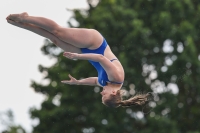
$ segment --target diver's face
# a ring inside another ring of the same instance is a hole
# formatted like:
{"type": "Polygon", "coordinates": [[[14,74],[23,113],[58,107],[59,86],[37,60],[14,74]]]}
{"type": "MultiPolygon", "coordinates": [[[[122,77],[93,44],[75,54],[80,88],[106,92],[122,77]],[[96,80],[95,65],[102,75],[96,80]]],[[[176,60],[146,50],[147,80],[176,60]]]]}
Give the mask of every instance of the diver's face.
{"type": "Polygon", "coordinates": [[[104,86],[102,92],[99,93],[102,95],[102,102],[103,104],[105,100],[109,98],[111,93],[112,93],[111,89],[108,88],[110,87],[104,86]]]}
{"type": "Polygon", "coordinates": [[[108,86],[104,86],[102,92],[101,91],[102,98],[102,102],[103,104],[105,100],[109,99],[111,95],[115,95],[116,93],[116,89],[115,91],[112,87],[108,86]]]}

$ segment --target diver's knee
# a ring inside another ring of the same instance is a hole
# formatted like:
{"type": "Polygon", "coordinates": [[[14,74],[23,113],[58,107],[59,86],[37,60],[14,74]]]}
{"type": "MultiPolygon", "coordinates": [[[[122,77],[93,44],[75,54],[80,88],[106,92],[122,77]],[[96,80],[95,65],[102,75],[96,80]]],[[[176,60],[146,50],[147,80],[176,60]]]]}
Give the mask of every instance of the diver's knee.
{"type": "Polygon", "coordinates": [[[61,27],[55,27],[52,32],[52,35],[53,33],[56,37],[61,38],[62,38],[63,34],[63,28],[61,27]]]}

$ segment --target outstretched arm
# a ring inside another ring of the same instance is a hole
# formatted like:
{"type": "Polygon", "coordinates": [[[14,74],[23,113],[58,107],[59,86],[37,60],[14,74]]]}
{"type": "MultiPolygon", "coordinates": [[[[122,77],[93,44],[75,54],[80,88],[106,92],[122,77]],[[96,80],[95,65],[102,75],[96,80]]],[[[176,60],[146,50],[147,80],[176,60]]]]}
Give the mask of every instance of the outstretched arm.
{"type": "Polygon", "coordinates": [[[60,81],[63,83],[73,85],[86,85],[95,86],[99,85],[100,86],[98,82],[98,78],[96,77],[91,77],[83,79],[78,80],[73,77],[69,74],[69,76],[70,80],[68,80],[60,81]]]}
{"type": "Polygon", "coordinates": [[[104,56],[100,54],[89,53],[85,54],[80,54],[68,52],[64,52],[63,55],[64,56],[70,59],[77,59],[86,60],[90,60],[98,62],[102,61],[101,60],[104,56]]]}

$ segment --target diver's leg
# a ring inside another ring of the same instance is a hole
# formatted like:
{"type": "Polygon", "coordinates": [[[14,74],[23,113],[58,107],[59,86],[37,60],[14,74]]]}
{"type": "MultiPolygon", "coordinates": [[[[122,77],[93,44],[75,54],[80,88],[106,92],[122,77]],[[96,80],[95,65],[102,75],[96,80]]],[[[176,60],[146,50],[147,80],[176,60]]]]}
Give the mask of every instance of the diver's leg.
{"type": "Polygon", "coordinates": [[[103,40],[103,38],[99,32],[93,29],[77,28],[66,28],[59,25],[55,22],[47,18],[41,17],[30,16],[26,13],[21,13],[23,14],[12,14],[8,16],[8,20],[9,19],[20,22],[34,24],[34,25],[46,30],[51,33],[53,34],[63,41],[73,45],[80,48],[89,48],[93,49],[98,48],[101,44],[103,40]]]}
{"type": "Polygon", "coordinates": [[[81,53],[80,48],[78,48],[74,46],[62,41],[62,40],[59,39],[55,36],[47,31],[36,26],[32,24],[23,23],[19,22],[17,22],[7,19],[8,23],[9,23],[16,26],[21,28],[26,29],[35,33],[49,39],[56,45],[64,50],[64,51],[77,53],[81,53]]]}

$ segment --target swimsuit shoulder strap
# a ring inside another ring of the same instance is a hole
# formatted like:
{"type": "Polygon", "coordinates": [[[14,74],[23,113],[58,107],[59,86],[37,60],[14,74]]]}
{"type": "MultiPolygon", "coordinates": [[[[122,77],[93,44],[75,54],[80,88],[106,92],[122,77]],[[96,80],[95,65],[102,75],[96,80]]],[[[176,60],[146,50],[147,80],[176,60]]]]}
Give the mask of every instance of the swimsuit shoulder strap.
{"type": "Polygon", "coordinates": [[[110,60],[112,62],[115,60],[119,60],[115,58],[110,60]]]}

